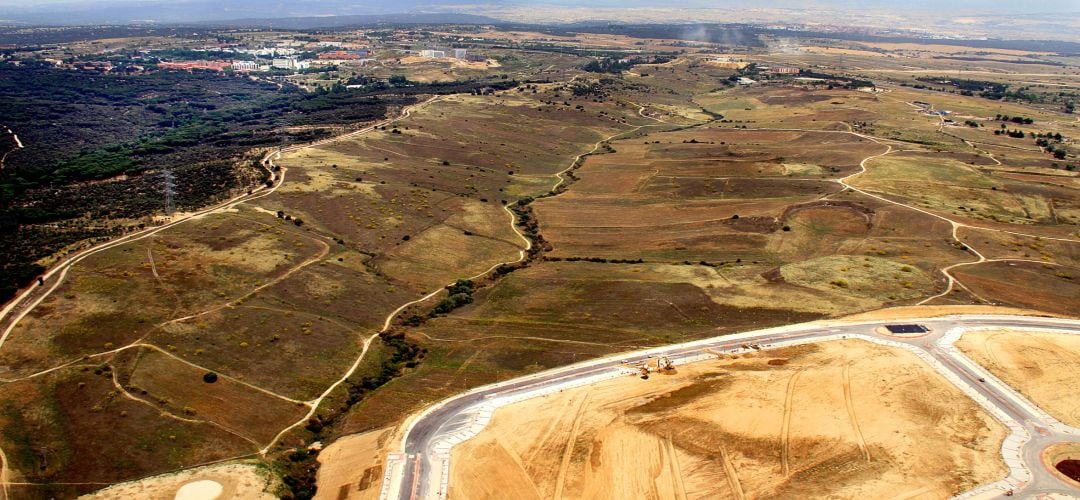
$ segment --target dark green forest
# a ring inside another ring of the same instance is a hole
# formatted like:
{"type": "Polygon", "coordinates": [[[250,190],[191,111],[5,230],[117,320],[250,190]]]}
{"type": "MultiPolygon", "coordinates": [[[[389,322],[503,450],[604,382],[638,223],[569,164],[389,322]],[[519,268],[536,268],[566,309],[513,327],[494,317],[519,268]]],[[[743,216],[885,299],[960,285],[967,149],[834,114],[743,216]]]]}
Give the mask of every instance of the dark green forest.
{"type": "Polygon", "coordinates": [[[73,71],[32,64],[22,66],[0,65],[0,124],[16,132],[26,148],[10,152],[0,173],[0,244],[6,250],[0,256],[0,301],[9,299],[19,287],[30,284],[42,270],[33,263],[72,243],[113,236],[125,230],[108,223],[115,218],[132,219],[163,211],[163,169],[172,171],[176,180],[176,203],[181,209],[198,207],[264,180],[266,173],[258,169],[254,151],[286,144],[309,142],[331,134],[319,125],[340,125],[376,120],[386,116],[389,108],[415,103],[419,94],[470,92],[485,86],[506,88],[515,82],[471,82],[421,86],[407,81],[375,82],[363,89],[349,90],[339,87],[309,94],[292,86],[211,72],[160,71],[141,75],[109,75],[91,71],[73,71]],[[311,126],[300,132],[287,132],[287,127],[311,126]]]}

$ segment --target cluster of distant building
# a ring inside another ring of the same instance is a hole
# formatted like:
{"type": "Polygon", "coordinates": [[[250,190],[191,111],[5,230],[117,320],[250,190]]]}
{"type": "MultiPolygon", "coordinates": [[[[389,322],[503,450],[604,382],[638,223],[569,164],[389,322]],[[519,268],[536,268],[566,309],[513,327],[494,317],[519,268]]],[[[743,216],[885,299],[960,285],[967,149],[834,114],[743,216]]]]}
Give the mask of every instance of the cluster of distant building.
{"type": "Polygon", "coordinates": [[[265,72],[273,70],[300,71],[316,66],[326,66],[344,64],[362,66],[377,62],[372,56],[372,51],[366,42],[345,42],[334,40],[323,40],[312,42],[307,42],[300,40],[285,40],[272,47],[244,48],[221,44],[205,46],[202,50],[240,54],[247,56],[253,56],[254,60],[249,57],[242,59],[202,61],[178,61],[157,63],[159,68],[187,70],[203,70],[224,71],[228,69],[238,72],[265,72]],[[303,54],[315,52],[314,58],[305,58],[303,54]]]}
{"type": "MultiPolygon", "coordinates": [[[[337,37],[279,35],[276,40],[258,39],[251,41],[205,40],[201,45],[178,47],[172,44],[137,46],[138,54],[126,58],[110,56],[108,60],[89,60],[63,57],[68,54],[45,53],[45,61],[66,69],[129,73],[151,71],[156,69],[190,71],[206,71],[248,73],[260,72],[301,72],[310,68],[342,66],[358,67],[371,66],[379,63],[374,54],[372,40],[362,31],[337,37]],[[184,53],[200,52],[204,55],[188,55],[184,53]]],[[[399,32],[388,37],[381,33],[375,38],[381,43],[388,39],[397,44],[394,52],[429,59],[483,62],[487,60],[486,56],[472,54],[464,48],[416,47],[418,40],[409,32],[399,32]]],[[[19,65],[21,60],[3,52],[0,56],[0,61],[19,65]]]]}
{"type": "Polygon", "coordinates": [[[770,74],[799,74],[801,71],[801,69],[797,67],[783,66],[760,66],[759,68],[763,73],[770,74]]]}
{"type": "Polygon", "coordinates": [[[302,59],[295,55],[295,51],[270,53],[276,55],[268,60],[202,61],[187,61],[163,62],[158,64],[158,68],[189,70],[197,69],[221,71],[230,68],[234,71],[241,72],[263,72],[273,70],[301,71],[317,65],[349,64],[362,66],[376,62],[375,58],[370,58],[371,50],[339,50],[322,52],[317,55],[315,60],[302,59]]]}
{"type": "Polygon", "coordinates": [[[455,59],[476,62],[482,62],[486,60],[486,57],[482,56],[468,54],[466,49],[460,48],[454,48],[449,53],[445,50],[433,49],[424,49],[419,52],[420,57],[427,58],[440,59],[450,57],[455,59]]]}

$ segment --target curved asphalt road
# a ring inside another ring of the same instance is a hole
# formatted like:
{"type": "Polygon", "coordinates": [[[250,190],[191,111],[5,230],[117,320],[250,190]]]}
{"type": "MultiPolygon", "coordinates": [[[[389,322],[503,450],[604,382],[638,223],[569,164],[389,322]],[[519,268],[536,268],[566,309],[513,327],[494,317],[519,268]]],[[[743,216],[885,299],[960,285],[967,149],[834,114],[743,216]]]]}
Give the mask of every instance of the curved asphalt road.
{"type": "Polygon", "coordinates": [[[1040,453],[1050,444],[1068,441],[1080,442],[1080,431],[1061,424],[953,348],[952,344],[961,330],[997,328],[1056,330],[1080,335],[1080,321],[1026,316],[963,316],[850,323],[820,322],[719,337],[584,362],[472,390],[431,407],[413,420],[403,439],[403,454],[393,454],[388,461],[381,497],[404,500],[445,497],[445,469],[448,465],[450,447],[457,441],[468,438],[470,424],[475,428],[476,411],[495,398],[529,397],[524,394],[562,386],[575,380],[616,375],[625,371],[625,364],[644,361],[660,355],[669,356],[676,364],[702,360],[703,350],[728,351],[750,344],[758,344],[765,348],[777,343],[805,343],[853,336],[876,342],[891,343],[912,350],[1006,425],[1012,433],[1001,450],[1013,471],[1008,479],[971,491],[1004,493],[1009,491],[1026,496],[1047,493],[1078,493],[1041,466],[1040,453]],[[931,329],[927,334],[911,337],[885,335],[878,332],[887,324],[919,324],[931,329]]]}

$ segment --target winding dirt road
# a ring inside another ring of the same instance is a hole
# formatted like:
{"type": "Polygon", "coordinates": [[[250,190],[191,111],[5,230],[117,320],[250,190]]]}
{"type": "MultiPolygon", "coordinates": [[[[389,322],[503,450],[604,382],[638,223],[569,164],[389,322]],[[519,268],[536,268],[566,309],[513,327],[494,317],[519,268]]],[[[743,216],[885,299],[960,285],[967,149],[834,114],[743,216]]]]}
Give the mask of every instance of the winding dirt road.
{"type": "MultiPolygon", "coordinates": [[[[443,96],[434,96],[426,101],[403,108],[397,117],[378,122],[346,134],[311,143],[293,146],[267,152],[260,163],[275,180],[271,187],[262,184],[249,192],[182,216],[165,224],[131,233],[91,247],[66,258],[42,275],[43,285],[29,287],[0,309],[0,324],[4,328],[0,336],[0,350],[18,323],[61,286],[71,268],[90,256],[116,247],[148,238],[158,233],[212,214],[225,212],[240,204],[249,202],[273,194],[285,181],[287,169],[282,167],[275,175],[273,159],[280,159],[282,153],[323,145],[360,135],[409,117],[414,110],[440,99],[443,96]]],[[[260,453],[264,455],[275,442],[288,431],[307,421],[325,397],[353,373],[361,362],[376,334],[366,338],[361,353],[345,375],[314,400],[300,403],[309,406],[310,410],[305,417],[280,432],[260,453]]],[[[9,498],[8,485],[12,484],[9,466],[5,453],[0,448],[0,489],[4,500],[9,498]]],[[[130,345],[90,355],[91,358],[112,354],[135,347],[149,347],[168,354],[155,346],[138,341],[130,345]]],[[[33,378],[65,367],[79,360],[75,360],[21,378],[33,378]]],[[[394,311],[386,320],[383,331],[388,328],[393,317],[414,301],[394,311]]],[[[278,394],[268,393],[274,396],[293,401],[278,394]]],[[[263,392],[268,392],[263,389],[250,386],[263,392]]],[[[437,291],[429,295],[425,299],[435,295],[437,291]]]]}

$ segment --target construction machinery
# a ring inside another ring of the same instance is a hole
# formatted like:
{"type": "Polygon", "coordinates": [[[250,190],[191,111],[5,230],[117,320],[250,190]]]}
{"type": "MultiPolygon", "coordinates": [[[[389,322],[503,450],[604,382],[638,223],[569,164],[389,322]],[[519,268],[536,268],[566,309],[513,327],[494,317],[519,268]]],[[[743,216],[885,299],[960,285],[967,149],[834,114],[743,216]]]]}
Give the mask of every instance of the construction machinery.
{"type": "Polygon", "coordinates": [[[653,360],[655,358],[650,358],[640,361],[623,363],[627,368],[632,369],[634,374],[645,380],[649,379],[649,374],[653,372],[668,372],[675,369],[674,362],[667,356],[662,356],[653,360]]]}
{"type": "Polygon", "coordinates": [[[726,354],[712,349],[707,348],[702,350],[703,353],[715,356],[717,360],[722,360],[726,358],[726,354]]]}

